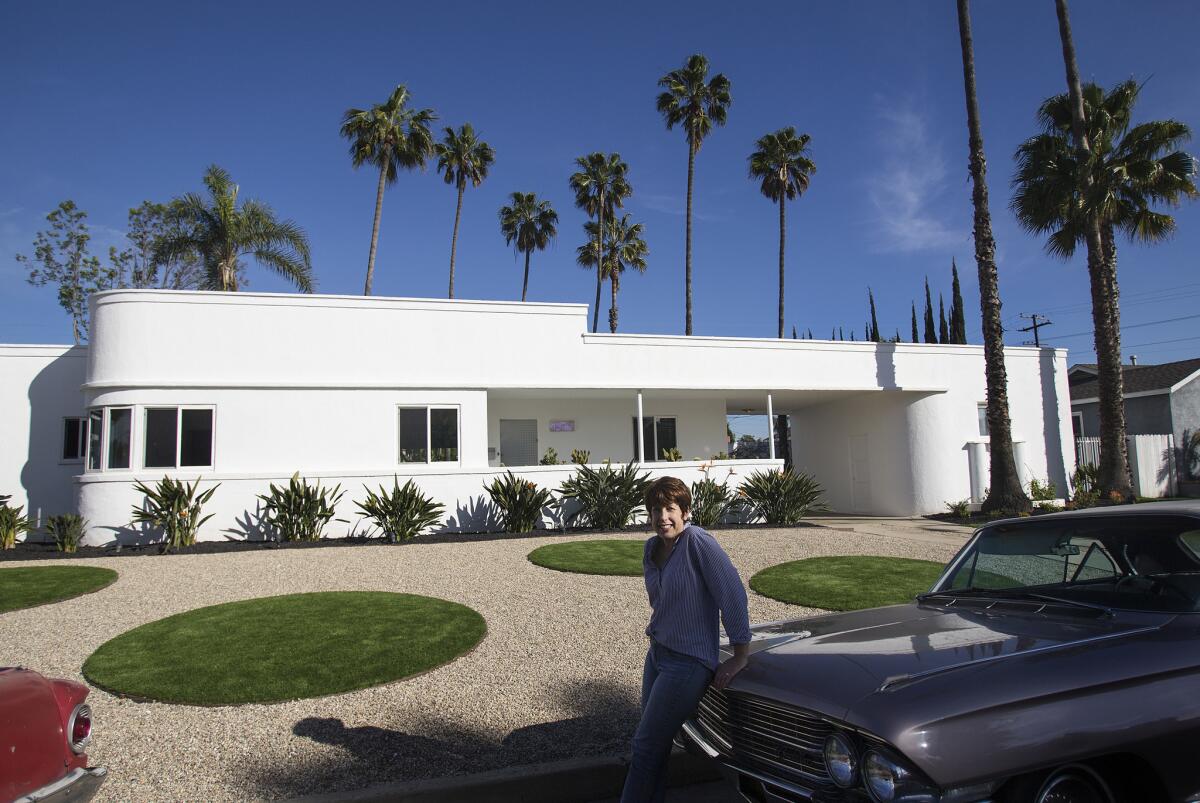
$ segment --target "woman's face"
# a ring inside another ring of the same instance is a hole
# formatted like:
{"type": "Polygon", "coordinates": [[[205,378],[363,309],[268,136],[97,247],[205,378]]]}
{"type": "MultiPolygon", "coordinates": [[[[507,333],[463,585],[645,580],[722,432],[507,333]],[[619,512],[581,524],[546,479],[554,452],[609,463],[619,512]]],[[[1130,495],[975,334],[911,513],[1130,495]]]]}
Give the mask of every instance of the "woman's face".
{"type": "Polygon", "coordinates": [[[669,541],[677,537],[687,525],[687,516],[676,503],[673,502],[664,507],[655,507],[651,509],[651,519],[659,536],[669,541]]]}

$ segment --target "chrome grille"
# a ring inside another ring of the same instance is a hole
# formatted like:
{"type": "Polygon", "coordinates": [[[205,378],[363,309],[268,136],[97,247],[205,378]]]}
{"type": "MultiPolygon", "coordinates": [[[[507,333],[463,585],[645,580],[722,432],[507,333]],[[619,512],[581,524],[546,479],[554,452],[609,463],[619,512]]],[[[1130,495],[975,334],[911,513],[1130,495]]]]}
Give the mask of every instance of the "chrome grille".
{"type": "Polygon", "coordinates": [[[735,692],[718,691],[710,687],[701,699],[695,720],[720,750],[746,764],[774,773],[782,773],[796,779],[829,783],[830,779],[825,769],[822,755],[825,740],[834,729],[829,723],[809,712],[759,697],[735,692]]]}

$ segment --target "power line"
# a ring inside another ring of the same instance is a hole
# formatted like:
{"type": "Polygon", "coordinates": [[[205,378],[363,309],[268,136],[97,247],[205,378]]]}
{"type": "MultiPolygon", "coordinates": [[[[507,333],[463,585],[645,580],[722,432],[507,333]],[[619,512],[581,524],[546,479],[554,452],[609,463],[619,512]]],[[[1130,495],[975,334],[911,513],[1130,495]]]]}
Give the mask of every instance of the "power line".
{"type": "MultiPolygon", "coordinates": [[[[1031,325],[1017,330],[1024,332],[1032,331],[1034,339],[1032,346],[1040,347],[1039,328],[1053,324],[1053,322],[1036,313],[1029,315],[1022,313],[1020,318],[1028,318],[1032,320],[1031,325]],[[1043,320],[1039,323],[1039,317],[1043,320]]],[[[1029,345],[1027,340],[1025,345],[1029,345]]]]}
{"type": "MultiPolygon", "coordinates": [[[[1200,318],[1200,313],[1191,315],[1140,323],[1121,327],[1119,331],[1124,332],[1127,330],[1141,328],[1148,326],[1156,325],[1200,318]]],[[[1094,331],[1092,330],[1082,332],[1056,336],[1057,340],[1072,338],[1076,337],[1093,336],[1094,331]]]]}
{"type": "Polygon", "coordinates": [[[1123,346],[1123,349],[1129,349],[1142,348],[1155,345],[1174,343],[1196,340],[1200,340],[1200,336],[1191,336],[1193,337],[1188,337],[1149,342],[1135,345],[1123,346]]]}

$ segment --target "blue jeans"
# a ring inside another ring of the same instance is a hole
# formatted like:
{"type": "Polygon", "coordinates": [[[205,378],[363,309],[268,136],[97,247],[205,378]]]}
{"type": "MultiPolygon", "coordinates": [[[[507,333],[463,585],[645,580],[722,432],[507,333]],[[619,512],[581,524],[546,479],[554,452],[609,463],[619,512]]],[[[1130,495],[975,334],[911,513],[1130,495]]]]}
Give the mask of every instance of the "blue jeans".
{"type": "Polygon", "coordinates": [[[652,642],[645,661],[641,697],[642,716],[633,738],[630,764],[620,803],[661,803],[665,798],[668,763],[674,736],[685,720],[694,713],[714,673],[697,658],[679,653],[652,642]]]}

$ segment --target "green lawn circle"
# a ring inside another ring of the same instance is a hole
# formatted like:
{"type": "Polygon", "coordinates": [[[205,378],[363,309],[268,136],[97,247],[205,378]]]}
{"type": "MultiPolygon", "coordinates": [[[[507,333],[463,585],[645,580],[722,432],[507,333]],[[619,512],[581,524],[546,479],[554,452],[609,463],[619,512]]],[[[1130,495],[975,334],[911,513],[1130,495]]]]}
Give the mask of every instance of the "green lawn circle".
{"type": "Polygon", "coordinates": [[[118,573],[110,569],[87,566],[38,566],[0,569],[0,613],[61,601],[97,591],[117,581],[118,573]]]}
{"type": "Polygon", "coordinates": [[[617,576],[642,576],[643,569],[644,542],[639,540],[604,539],[598,540],[576,541],[552,544],[537,548],[528,554],[528,559],[536,565],[559,571],[587,574],[617,576]]]}
{"type": "Polygon", "coordinates": [[[484,618],[470,607],[436,598],[389,592],[319,592],[259,598],[195,609],[137,627],[101,645],[82,666],[87,681],[110,692],[135,698],[195,705],[220,705],[276,702],[341,693],[402,679],[440,666],[473,648],[487,632],[484,618]]]}
{"type": "Polygon", "coordinates": [[[837,556],[812,558],[779,564],[756,573],[748,583],[755,592],[776,600],[803,606],[838,611],[854,610],[909,602],[917,594],[928,590],[943,572],[944,564],[922,560],[873,556],[837,556]]]}

